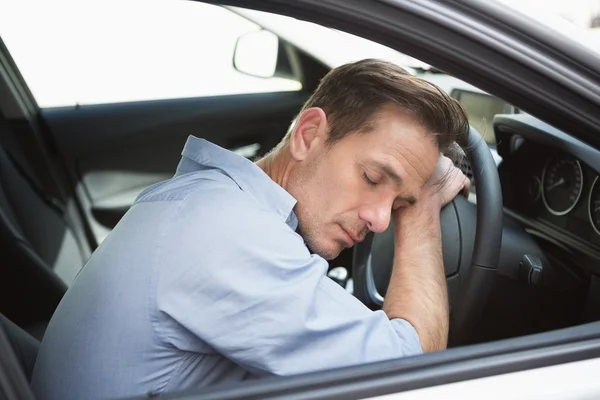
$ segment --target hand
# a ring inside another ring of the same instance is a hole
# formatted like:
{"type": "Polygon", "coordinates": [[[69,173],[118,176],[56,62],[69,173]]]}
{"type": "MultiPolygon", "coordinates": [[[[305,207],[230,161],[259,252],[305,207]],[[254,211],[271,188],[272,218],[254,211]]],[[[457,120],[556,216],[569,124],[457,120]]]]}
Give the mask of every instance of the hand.
{"type": "Polygon", "coordinates": [[[408,231],[413,231],[415,226],[421,226],[425,221],[434,216],[439,216],[441,209],[455,198],[460,192],[468,198],[470,187],[470,182],[460,169],[455,167],[452,161],[447,157],[441,155],[435,170],[433,174],[425,186],[418,201],[414,206],[410,207],[399,208],[392,213],[394,224],[398,229],[402,227],[408,227],[408,231]]]}
{"type": "Polygon", "coordinates": [[[433,201],[435,205],[441,209],[450,202],[461,192],[467,198],[470,190],[470,181],[462,172],[459,168],[455,167],[453,163],[449,158],[442,155],[439,159],[437,166],[432,176],[423,190],[422,196],[427,200],[433,201]]]}

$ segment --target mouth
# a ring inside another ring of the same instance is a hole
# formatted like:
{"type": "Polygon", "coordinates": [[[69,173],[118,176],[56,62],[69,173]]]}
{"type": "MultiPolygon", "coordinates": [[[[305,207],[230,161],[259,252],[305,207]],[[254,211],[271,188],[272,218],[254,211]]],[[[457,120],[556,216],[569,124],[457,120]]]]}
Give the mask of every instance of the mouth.
{"type": "Polygon", "coordinates": [[[342,232],[344,233],[346,242],[347,242],[348,246],[347,245],[348,248],[354,246],[354,244],[355,244],[362,241],[363,240],[356,235],[355,235],[342,228],[342,232]]]}

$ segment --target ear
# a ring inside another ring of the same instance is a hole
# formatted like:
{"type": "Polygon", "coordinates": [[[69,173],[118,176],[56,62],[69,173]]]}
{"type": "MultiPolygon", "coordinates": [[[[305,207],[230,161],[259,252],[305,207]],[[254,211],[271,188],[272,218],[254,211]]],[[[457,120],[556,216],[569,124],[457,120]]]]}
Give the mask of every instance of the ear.
{"type": "Polygon", "coordinates": [[[303,111],[298,117],[290,138],[290,151],[293,158],[297,161],[304,161],[308,156],[324,146],[327,136],[327,120],[325,112],[320,108],[314,107],[303,111]]]}

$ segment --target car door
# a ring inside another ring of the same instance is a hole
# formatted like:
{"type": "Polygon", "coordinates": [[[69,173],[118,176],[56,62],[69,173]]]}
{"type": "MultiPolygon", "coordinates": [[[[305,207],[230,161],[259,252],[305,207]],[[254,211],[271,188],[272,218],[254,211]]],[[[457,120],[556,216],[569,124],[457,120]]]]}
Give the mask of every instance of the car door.
{"type": "Polygon", "coordinates": [[[291,121],[317,82],[312,76],[322,76],[326,70],[323,65],[273,35],[270,42],[255,40],[263,32],[259,25],[223,7],[193,2],[111,2],[81,3],[60,1],[53,3],[12,2],[2,18],[0,33],[39,109],[42,121],[72,184],[92,234],[92,247],[101,242],[128,209],[138,194],[149,185],[171,177],[175,171],[184,143],[189,135],[201,137],[251,158],[263,154],[275,145],[285,133],[291,121]],[[275,75],[263,76],[241,72],[234,62],[234,56],[249,50],[248,62],[272,68],[275,75]],[[44,35],[27,35],[22,21],[31,20],[44,35]],[[34,5],[39,12],[32,18],[27,10],[34,5]]]}
{"type": "MultiPolygon", "coordinates": [[[[587,64],[572,51],[567,53],[572,59],[568,61],[552,52],[552,58],[544,51],[553,45],[539,37],[540,46],[527,40],[536,35],[513,21],[494,6],[469,6],[464,2],[367,2],[330,0],[325,2],[298,0],[292,4],[285,1],[227,2],[298,16],[367,36],[408,52],[508,100],[521,108],[552,122],[598,148],[600,143],[596,135],[600,126],[598,87],[598,73],[592,64],[587,64]],[[535,56],[521,57],[531,51],[535,56]],[[522,50],[516,53],[510,50],[518,47],[522,50]]],[[[595,362],[600,356],[600,327],[595,323],[572,329],[497,343],[454,349],[447,352],[430,354],[418,359],[407,359],[280,379],[275,378],[180,395],[169,395],[170,398],[264,398],[270,397],[321,398],[370,397],[434,386],[478,379],[504,374],[539,370],[554,365],[568,367],[570,363],[595,362]]],[[[78,118],[69,119],[59,114],[68,111],[63,104],[57,103],[52,106],[39,101],[43,116],[72,177],[78,186],[82,204],[88,198],[87,215],[91,218],[104,199],[117,205],[121,194],[135,191],[159,178],[160,160],[173,130],[181,141],[196,124],[184,125],[191,118],[188,113],[182,116],[182,121],[156,117],[165,107],[172,106],[175,113],[182,109],[194,110],[202,98],[211,105],[217,95],[203,97],[119,102],[96,104],[67,105],[78,118]],[[103,186],[115,178],[117,190],[89,195],[93,171],[101,171],[103,186]],[[86,139],[78,143],[76,156],[67,156],[71,140],[80,132],[73,120],[78,122],[86,139]],[[138,115],[127,135],[109,131],[128,121],[129,115],[138,115]],[[165,140],[154,142],[155,149],[147,150],[143,132],[150,137],[159,136],[165,140]],[[150,158],[128,160],[134,155],[118,150],[128,148],[146,154],[150,158]],[[92,138],[87,129],[106,134],[112,139],[92,138]],[[75,114],[86,109],[92,114],[86,119],[75,114]],[[122,170],[133,172],[131,180],[122,174],[122,170]],[[146,164],[136,169],[130,165],[137,163],[146,164]],[[120,115],[114,108],[130,111],[120,115]],[[80,152],[78,146],[85,146],[86,152],[80,152]],[[151,121],[152,128],[141,122],[151,121]],[[198,103],[184,107],[188,101],[198,103]]],[[[247,107],[252,107],[257,93],[227,96],[228,103],[240,101],[247,107]]],[[[246,127],[233,120],[214,124],[226,136],[225,126],[246,127]]],[[[108,230],[111,224],[96,216],[93,221],[108,230]]],[[[300,94],[310,87],[302,77],[303,89],[291,93],[300,94]]],[[[255,119],[243,113],[245,124],[252,124],[255,119]]],[[[198,124],[217,112],[198,117],[198,124]]],[[[576,364],[584,368],[593,368],[595,364],[576,364]]],[[[27,69],[22,67],[24,78],[28,80],[27,69]]],[[[118,214],[119,207],[107,207],[118,214]]],[[[66,37],[74,32],[66,28],[66,37]]],[[[35,85],[29,83],[35,96],[35,85]]],[[[12,51],[19,64],[17,51],[12,51]]],[[[208,137],[218,142],[219,136],[208,137]]]]}
{"type": "MultiPolygon", "coordinates": [[[[600,72],[598,68],[598,57],[538,26],[533,25],[532,21],[491,2],[446,2],[424,1],[369,2],[333,0],[322,2],[299,0],[292,4],[275,0],[270,2],[228,1],[228,4],[253,6],[266,10],[273,10],[323,23],[377,40],[406,52],[508,101],[518,107],[563,129],[591,146],[600,147],[600,72]]],[[[567,329],[503,341],[453,349],[416,358],[411,358],[284,378],[278,377],[166,396],[175,399],[295,398],[299,399],[386,398],[394,399],[445,398],[598,398],[600,392],[594,372],[600,356],[600,326],[597,322],[567,329]]]]}
{"type": "Polygon", "coordinates": [[[237,384],[220,385],[200,391],[166,395],[170,399],[185,400],[200,399],[207,400],[268,399],[292,398],[297,399],[353,399],[410,400],[433,399],[572,399],[584,400],[598,398],[600,386],[594,372],[600,362],[598,329],[600,325],[596,324],[482,345],[450,349],[442,353],[432,353],[423,356],[289,377],[274,377],[237,384]]]}

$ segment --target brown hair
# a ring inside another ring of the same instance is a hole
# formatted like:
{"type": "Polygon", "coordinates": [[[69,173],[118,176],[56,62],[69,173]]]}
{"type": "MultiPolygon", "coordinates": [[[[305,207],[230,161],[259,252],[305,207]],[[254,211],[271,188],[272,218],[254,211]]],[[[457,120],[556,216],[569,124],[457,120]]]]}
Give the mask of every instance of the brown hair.
{"type": "MultiPolygon", "coordinates": [[[[437,86],[410,74],[401,67],[390,62],[374,59],[366,59],[360,61],[349,63],[333,69],[322,79],[317,89],[304,105],[300,114],[308,108],[317,107],[322,108],[327,116],[329,128],[328,144],[334,144],[350,133],[367,133],[375,128],[375,115],[384,105],[395,104],[414,118],[434,137],[441,152],[453,158],[457,156],[456,145],[466,146],[469,123],[465,112],[460,104],[437,86]]],[[[293,128],[291,128],[283,142],[288,141],[293,128]]]]}

